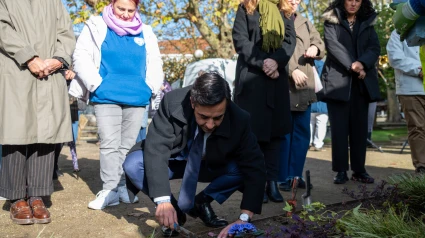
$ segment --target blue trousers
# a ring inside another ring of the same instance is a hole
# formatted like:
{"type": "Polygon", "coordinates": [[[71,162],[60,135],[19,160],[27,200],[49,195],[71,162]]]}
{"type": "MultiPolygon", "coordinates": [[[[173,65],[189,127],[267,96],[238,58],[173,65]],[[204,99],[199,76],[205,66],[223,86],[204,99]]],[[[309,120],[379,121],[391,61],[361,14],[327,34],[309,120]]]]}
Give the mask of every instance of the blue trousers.
{"type": "MultiPolygon", "coordinates": [[[[235,161],[230,162],[227,166],[224,174],[213,177],[207,176],[211,173],[204,162],[202,160],[198,181],[203,182],[210,182],[210,184],[202,191],[220,204],[227,200],[236,190],[242,190],[243,186],[243,180],[242,175],[235,161]]],[[[131,200],[140,191],[149,196],[149,190],[146,176],[145,174],[143,150],[131,152],[127,157],[122,165],[126,175],[126,183],[130,198],[131,200]]],[[[186,164],[186,160],[176,160],[170,159],[169,164],[168,177],[170,180],[175,179],[180,179],[183,177],[186,164]]]]}
{"type": "Polygon", "coordinates": [[[284,136],[281,147],[280,161],[279,166],[280,167],[278,181],[283,182],[296,176],[302,177],[302,174],[310,141],[310,123],[311,107],[310,105],[306,111],[291,111],[292,119],[292,132],[284,136]]]}

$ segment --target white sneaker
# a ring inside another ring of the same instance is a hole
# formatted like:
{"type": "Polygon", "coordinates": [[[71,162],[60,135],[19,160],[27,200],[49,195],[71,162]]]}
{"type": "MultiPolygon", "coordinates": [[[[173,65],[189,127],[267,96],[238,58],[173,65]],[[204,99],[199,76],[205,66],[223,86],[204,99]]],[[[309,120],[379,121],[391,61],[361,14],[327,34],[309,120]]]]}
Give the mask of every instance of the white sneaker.
{"type": "Polygon", "coordinates": [[[119,204],[119,196],[117,192],[110,190],[102,190],[96,194],[96,199],[90,202],[89,201],[88,207],[92,209],[99,210],[100,210],[106,207],[107,206],[114,206],[119,204]]]}
{"type": "Polygon", "coordinates": [[[9,200],[7,198],[3,197],[0,196],[0,201],[3,200],[9,200]]]}
{"type": "MultiPolygon", "coordinates": [[[[129,198],[128,192],[126,187],[125,185],[123,186],[119,186],[118,188],[119,200],[124,203],[131,203],[129,198]]],[[[133,201],[132,203],[137,203],[139,200],[137,196],[135,196],[133,201]]]]}

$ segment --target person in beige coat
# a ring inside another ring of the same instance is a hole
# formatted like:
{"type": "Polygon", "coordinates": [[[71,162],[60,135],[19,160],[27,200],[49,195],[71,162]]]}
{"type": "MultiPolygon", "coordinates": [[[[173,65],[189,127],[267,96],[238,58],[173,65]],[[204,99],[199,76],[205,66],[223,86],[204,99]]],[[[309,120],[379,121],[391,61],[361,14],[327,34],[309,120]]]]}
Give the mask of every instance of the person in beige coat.
{"type": "MultiPolygon", "coordinates": [[[[314,59],[319,59],[323,57],[325,52],[325,47],[319,33],[311,22],[300,14],[297,10],[301,0],[288,0],[292,7],[294,23],[297,40],[296,48],[289,62],[289,83],[292,123],[292,131],[284,137],[282,144],[281,151],[279,177],[279,182],[283,182],[278,187],[284,191],[290,191],[293,177],[302,177],[303,169],[307,152],[309,148],[310,134],[310,126],[311,104],[317,101],[315,93],[314,64],[314,59]]],[[[306,187],[304,180],[300,179],[298,184],[301,189],[306,187]]]]}
{"type": "Polygon", "coordinates": [[[44,206],[41,196],[49,196],[53,191],[52,177],[54,160],[54,145],[72,140],[69,103],[66,82],[60,71],[66,69],[71,62],[71,58],[75,45],[75,37],[73,33],[71,21],[67,12],[60,0],[34,0],[30,1],[0,0],[0,106],[1,110],[0,121],[0,142],[3,146],[0,176],[0,196],[10,199],[12,204],[10,210],[12,221],[18,224],[47,223],[51,221],[49,212],[44,206]],[[23,199],[28,196],[28,201],[23,199]]]}

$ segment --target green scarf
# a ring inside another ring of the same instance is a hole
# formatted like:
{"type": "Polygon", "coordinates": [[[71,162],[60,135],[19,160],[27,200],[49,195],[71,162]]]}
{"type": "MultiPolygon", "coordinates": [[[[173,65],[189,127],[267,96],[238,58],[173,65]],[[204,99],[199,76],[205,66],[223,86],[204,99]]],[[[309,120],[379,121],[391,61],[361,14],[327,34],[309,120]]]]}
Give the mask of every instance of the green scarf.
{"type": "Polygon", "coordinates": [[[263,42],[262,49],[268,53],[271,49],[275,50],[281,47],[284,37],[285,28],[284,23],[277,5],[279,2],[279,0],[260,0],[259,4],[260,22],[260,27],[262,31],[263,38],[263,42]]]}

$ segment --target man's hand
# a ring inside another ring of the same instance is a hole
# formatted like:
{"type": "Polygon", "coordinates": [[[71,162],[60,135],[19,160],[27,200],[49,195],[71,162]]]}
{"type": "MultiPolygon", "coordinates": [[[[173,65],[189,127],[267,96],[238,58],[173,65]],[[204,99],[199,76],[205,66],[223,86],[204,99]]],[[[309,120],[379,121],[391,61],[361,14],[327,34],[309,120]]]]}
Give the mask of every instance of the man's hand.
{"type": "Polygon", "coordinates": [[[363,64],[358,61],[356,61],[352,63],[351,68],[354,72],[360,73],[361,70],[364,70],[363,64]]]}
{"type": "Polygon", "coordinates": [[[47,66],[45,62],[41,59],[39,57],[35,57],[33,58],[27,62],[27,66],[28,68],[31,72],[33,74],[39,78],[43,78],[49,75],[49,71],[47,66]]]}
{"type": "Polygon", "coordinates": [[[72,80],[74,79],[76,74],[71,70],[67,70],[65,71],[65,75],[64,75],[66,80],[72,80]]]}
{"type": "Polygon", "coordinates": [[[49,71],[49,75],[50,74],[61,68],[62,68],[62,64],[59,60],[55,59],[47,59],[44,61],[48,68],[49,71]]]}
{"type": "Polygon", "coordinates": [[[305,58],[314,58],[316,57],[318,53],[318,49],[315,45],[311,45],[307,50],[304,55],[305,58]]]}
{"type": "Polygon", "coordinates": [[[363,70],[362,69],[359,73],[358,79],[359,78],[360,79],[364,79],[366,75],[366,72],[363,70]]]}
{"type": "Polygon", "coordinates": [[[160,223],[158,224],[171,228],[173,231],[174,227],[174,223],[178,224],[177,214],[174,208],[170,202],[163,202],[165,203],[160,203],[157,207],[155,215],[157,220],[160,223]]]}
{"type": "Polygon", "coordinates": [[[268,58],[264,60],[263,65],[263,71],[270,77],[277,71],[278,67],[278,65],[276,61],[272,59],[268,58]]]}
{"type": "Polygon", "coordinates": [[[301,88],[307,86],[307,82],[308,78],[306,74],[304,74],[301,70],[297,69],[292,72],[292,79],[293,79],[295,84],[297,88],[301,88]]]}
{"type": "MultiPolygon", "coordinates": [[[[238,220],[232,223],[227,226],[221,231],[217,237],[218,238],[224,238],[228,237],[229,234],[228,233],[233,224],[245,224],[247,223],[239,219],[238,220]]],[[[251,220],[254,214],[254,213],[248,210],[241,209],[241,215],[242,213],[247,214],[251,220]]]]}
{"type": "Polygon", "coordinates": [[[420,71],[419,75],[418,75],[422,80],[423,78],[423,74],[422,67],[419,67],[420,71]]]}
{"type": "Polygon", "coordinates": [[[233,226],[231,225],[238,224],[244,224],[247,222],[244,222],[238,219],[238,220],[230,224],[223,229],[222,230],[217,237],[218,238],[224,238],[228,237],[229,234],[228,233],[230,229],[233,226]]]}

